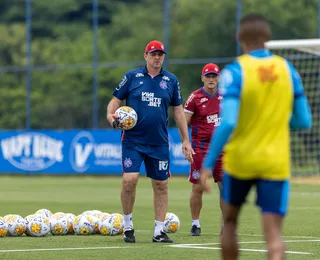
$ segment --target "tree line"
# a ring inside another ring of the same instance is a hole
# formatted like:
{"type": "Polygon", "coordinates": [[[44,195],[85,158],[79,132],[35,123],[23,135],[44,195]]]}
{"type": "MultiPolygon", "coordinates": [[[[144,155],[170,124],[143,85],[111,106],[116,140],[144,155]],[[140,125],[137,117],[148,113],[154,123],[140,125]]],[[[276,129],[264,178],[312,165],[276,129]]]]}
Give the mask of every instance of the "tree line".
{"type": "MultiPolygon", "coordinates": [[[[92,128],[92,90],[93,72],[92,67],[93,55],[92,0],[61,0],[49,1],[33,0],[32,5],[32,82],[31,103],[32,129],[57,129],[92,128]]],[[[236,1],[216,0],[170,0],[170,43],[167,58],[169,70],[178,76],[184,99],[195,89],[201,87],[200,74],[204,62],[219,58],[236,56],[236,1]],[[184,59],[188,59],[187,64],[181,64],[184,59]]],[[[112,92],[125,72],[143,61],[143,52],[146,44],[153,39],[164,40],[164,4],[162,0],[112,0],[99,2],[98,57],[100,67],[98,71],[99,88],[98,95],[100,128],[109,127],[105,120],[105,106],[111,98],[112,92]]],[[[17,0],[1,0],[0,5],[0,30],[1,38],[0,51],[1,83],[0,94],[0,129],[23,129],[25,125],[26,75],[26,42],[25,1],[17,0]]],[[[243,14],[253,11],[257,11],[266,16],[271,23],[274,39],[316,38],[318,30],[317,19],[317,0],[245,0],[243,4],[243,14]]],[[[226,63],[218,63],[222,68],[226,63]]]]}

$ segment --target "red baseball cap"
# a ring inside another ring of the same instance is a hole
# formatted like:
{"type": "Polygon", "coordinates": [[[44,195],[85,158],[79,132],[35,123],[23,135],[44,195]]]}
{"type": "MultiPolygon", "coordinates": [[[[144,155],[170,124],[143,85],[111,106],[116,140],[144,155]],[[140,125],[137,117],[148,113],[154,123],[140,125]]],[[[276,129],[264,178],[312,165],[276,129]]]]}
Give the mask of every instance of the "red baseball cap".
{"type": "Polygon", "coordinates": [[[165,49],[164,51],[164,46],[162,42],[156,40],[152,40],[154,41],[149,42],[146,47],[145,49],[145,53],[153,52],[156,51],[160,51],[166,54],[165,49]]]}
{"type": "Polygon", "coordinates": [[[220,70],[218,66],[219,65],[217,65],[213,63],[208,63],[210,64],[206,64],[203,68],[202,71],[202,75],[204,76],[208,74],[212,74],[211,73],[213,74],[220,75],[220,70]]]}

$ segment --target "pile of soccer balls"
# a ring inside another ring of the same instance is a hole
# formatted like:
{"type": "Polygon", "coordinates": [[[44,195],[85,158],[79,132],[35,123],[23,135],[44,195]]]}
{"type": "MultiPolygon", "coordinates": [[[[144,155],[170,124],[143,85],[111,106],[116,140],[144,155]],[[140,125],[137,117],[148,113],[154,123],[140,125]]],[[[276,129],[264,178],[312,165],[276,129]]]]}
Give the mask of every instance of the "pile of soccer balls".
{"type": "MultiPolygon", "coordinates": [[[[0,218],[0,237],[9,236],[22,236],[24,233],[26,236],[43,237],[50,233],[53,235],[58,236],[70,234],[83,235],[99,234],[107,236],[115,236],[123,233],[124,224],[123,223],[123,216],[118,213],[111,214],[95,210],[86,211],[77,216],[71,213],[58,212],[53,214],[49,209],[41,209],[31,215],[29,215],[24,218],[15,214],[10,214],[0,218]]],[[[167,213],[165,223],[164,232],[173,233],[177,232],[180,226],[179,218],[174,213],[167,213]]]]}

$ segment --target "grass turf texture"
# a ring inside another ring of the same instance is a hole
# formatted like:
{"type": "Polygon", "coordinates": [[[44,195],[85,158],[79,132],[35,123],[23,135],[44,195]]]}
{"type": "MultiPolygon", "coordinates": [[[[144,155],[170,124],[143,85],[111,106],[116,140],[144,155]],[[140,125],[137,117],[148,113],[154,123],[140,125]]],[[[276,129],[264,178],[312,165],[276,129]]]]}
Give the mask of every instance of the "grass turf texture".
{"type": "MultiPolygon", "coordinates": [[[[141,177],[138,185],[136,202],[133,215],[137,244],[128,244],[123,242],[122,236],[108,237],[99,235],[85,236],[72,235],[57,237],[50,235],[43,238],[24,237],[8,237],[0,238],[0,259],[110,259],[220,259],[219,247],[220,217],[217,188],[215,184],[213,193],[205,195],[203,199],[203,209],[201,215],[201,223],[202,233],[201,237],[191,237],[189,233],[191,222],[189,210],[189,197],[191,186],[188,182],[186,177],[174,177],[169,180],[169,206],[168,211],[177,214],[181,222],[180,230],[175,234],[168,235],[175,241],[174,245],[185,244],[198,244],[181,247],[173,247],[162,244],[155,244],[151,242],[154,223],[153,204],[151,184],[149,179],[141,177]],[[26,251],[33,249],[45,249],[42,251],[26,251]],[[22,250],[8,252],[3,250],[22,250]]],[[[121,212],[120,195],[121,177],[96,177],[8,176],[0,176],[0,217],[9,214],[18,214],[24,217],[41,208],[50,209],[53,213],[59,211],[79,214],[86,210],[91,210],[95,209],[110,213],[121,212]]],[[[287,253],[287,259],[320,259],[320,223],[319,219],[320,211],[320,190],[318,185],[312,185],[297,183],[293,183],[289,211],[284,228],[285,238],[287,242],[287,251],[291,251],[310,254],[299,254],[287,253]]],[[[241,259],[251,260],[265,259],[265,253],[257,250],[264,250],[263,238],[261,235],[259,213],[258,209],[254,207],[254,197],[252,193],[248,202],[242,211],[239,230],[239,239],[241,243],[241,259]]]]}

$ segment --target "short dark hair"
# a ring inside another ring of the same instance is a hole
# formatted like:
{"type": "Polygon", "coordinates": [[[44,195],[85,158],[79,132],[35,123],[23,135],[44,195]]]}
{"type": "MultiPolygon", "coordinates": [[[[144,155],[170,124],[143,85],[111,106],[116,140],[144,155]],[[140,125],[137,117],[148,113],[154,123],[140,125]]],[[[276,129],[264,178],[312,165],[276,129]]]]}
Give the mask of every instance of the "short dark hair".
{"type": "Polygon", "coordinates": [[[241,24],[247,23],[260,22],[268,24],[268,22],[266,18],[262,15],[255,13],[250,13],[246,15],[241,18],[240,23],[241,24]]]}
{"type": "Polygon", "coordinates": [[[240,29],[238,33],[239,39],[240,41],[250,43],[259,43],[268,41],[270,39],[271,33],[269,23],[265,17],[259,14],[255,13],[249,13],[241,18],[240,23],[240,29]]]}

